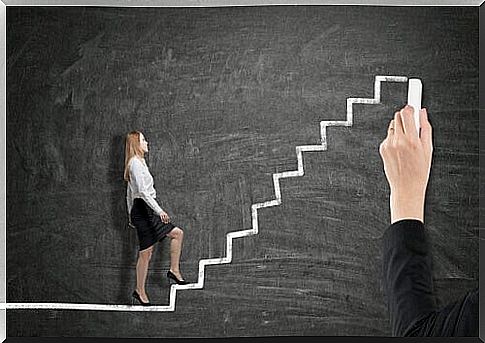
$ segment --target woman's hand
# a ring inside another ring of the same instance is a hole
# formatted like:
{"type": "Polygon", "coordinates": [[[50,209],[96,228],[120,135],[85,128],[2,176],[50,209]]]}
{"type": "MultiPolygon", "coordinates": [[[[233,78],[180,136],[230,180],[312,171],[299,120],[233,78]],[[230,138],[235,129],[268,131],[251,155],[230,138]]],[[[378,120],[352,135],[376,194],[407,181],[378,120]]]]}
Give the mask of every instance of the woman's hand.
{"type": "Polygon", "coordinates": [[[417,134],[412,107],[408,105],[400,111],[395,113],[395,117],[390,123],[387,137],[380,145],[379,150],[384,166],[385,173],[391,190],[390,202],[391,218],[391,223],[404,219],[418,219],[424,223],[424,208],[425,194],[430,172],[433,148],[432,141],[432,127],[428,120],[426,109],[421,109],[419,114],[421,131],[421,138],[417,134]]]}
{"type": "Polygon", "coordinates": [[[162,222],[167,223],[171,222],[170,221],[170,218],[166,212],[164,211],[163,210],[160,214],[160,219],[161,217],[162,222]]]}

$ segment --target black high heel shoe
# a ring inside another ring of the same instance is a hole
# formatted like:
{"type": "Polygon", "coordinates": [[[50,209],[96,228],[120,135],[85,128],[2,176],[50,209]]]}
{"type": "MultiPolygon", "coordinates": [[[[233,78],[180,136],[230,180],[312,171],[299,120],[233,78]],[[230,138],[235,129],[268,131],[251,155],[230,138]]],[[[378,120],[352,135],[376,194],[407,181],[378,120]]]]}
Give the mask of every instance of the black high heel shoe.
{"type": "Polygon", "coordinates": [[[177,284],[182,285],[190,284],[187,281],[178,279],[170,270],[167,273],[167,277],[170,279],[174,280],[177,284]]]}
{"type": "Polygon", "coordinates": [[[132,305],[134,305],[136,299],[142,306],[151,306],[151,303],[149,302],[143,302],[140,296],[136,290],[135,290],[132,295],[132,305]]]}

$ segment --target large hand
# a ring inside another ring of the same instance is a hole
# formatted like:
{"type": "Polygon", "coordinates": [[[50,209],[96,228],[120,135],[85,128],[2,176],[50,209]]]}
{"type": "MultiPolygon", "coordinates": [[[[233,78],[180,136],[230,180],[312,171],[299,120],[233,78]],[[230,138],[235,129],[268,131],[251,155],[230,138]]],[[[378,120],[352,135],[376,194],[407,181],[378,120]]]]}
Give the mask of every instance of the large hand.
{"type": "Polygon", "coordinates": [[[400,111],[395,113],[395,117],[390,123],[387,138],[380,144],[379,151],[383,161],[385,174],[389,183],[391,192],[390,204],[391,210],[391,223],[404,219],[418,219],[424,223],[424,206],[425,194],[430,172],[433,148],[432,141],[432,127],[428,120],[426,109],[420,110],[420,119],[421,133],[420,138],[416,131],[412,107],[408,105],[400,111]]]}

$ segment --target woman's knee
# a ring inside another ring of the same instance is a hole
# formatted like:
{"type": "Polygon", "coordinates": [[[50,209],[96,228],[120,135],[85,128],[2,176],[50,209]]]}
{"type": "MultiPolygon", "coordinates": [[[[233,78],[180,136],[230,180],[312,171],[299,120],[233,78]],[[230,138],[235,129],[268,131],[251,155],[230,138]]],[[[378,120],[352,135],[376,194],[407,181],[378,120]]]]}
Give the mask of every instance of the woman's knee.
{"type": "Polygon", "coordinates": [[[152,255],[153,247],[150,247],[146,249],[139,252],[139,258],[140,258],[145,261],[149,261],[150,260],[152,255]]]}
{"type": "Polygon", "coordinates": [[[181,239],[183,238],[184,233],[182,229],[178,227],[175,227],[170,233],[172,238],[181,239]]]}

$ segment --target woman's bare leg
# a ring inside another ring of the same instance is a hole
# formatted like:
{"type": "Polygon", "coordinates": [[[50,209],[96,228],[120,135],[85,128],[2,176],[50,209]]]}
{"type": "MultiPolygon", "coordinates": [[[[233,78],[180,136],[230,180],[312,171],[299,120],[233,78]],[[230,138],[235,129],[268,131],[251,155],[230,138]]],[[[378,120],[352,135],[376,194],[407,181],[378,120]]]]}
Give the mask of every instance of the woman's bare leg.
{"type": "Polygon", "coordinates": [[[136,267],[137,283],[136,290],[143,302],[149,302],[145,289],[145,285],[148,271],[148,268],[152,253],[153,249],[153,245],[151,247],[139,252],[139,255],[136,267]]]}
{"type": "Polygon", "coordinates": [[[184,280],[180,272],[180,266],[179,266],[184,234],[182,229],[176,227],[170,231],[171,232],[166,235],[171,238],[170,251],[170,260],[171,258],[170,268],[171,272],[180,280],[184,280]]]}

